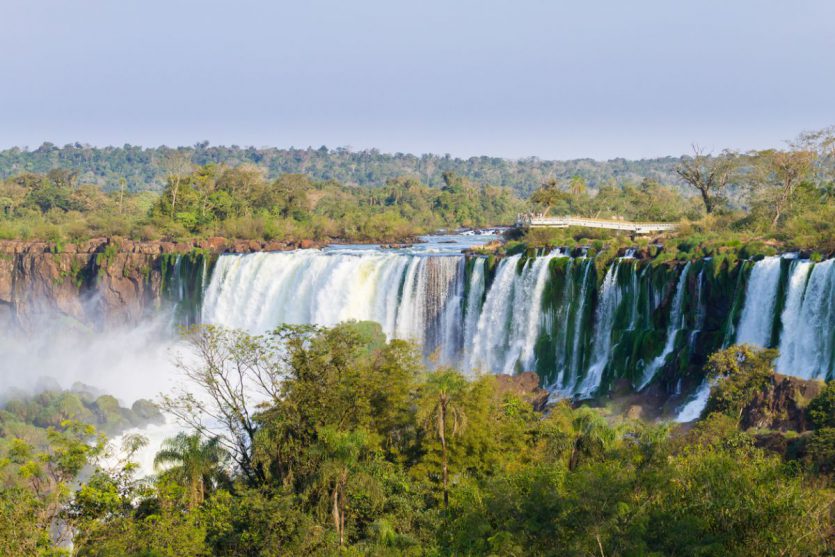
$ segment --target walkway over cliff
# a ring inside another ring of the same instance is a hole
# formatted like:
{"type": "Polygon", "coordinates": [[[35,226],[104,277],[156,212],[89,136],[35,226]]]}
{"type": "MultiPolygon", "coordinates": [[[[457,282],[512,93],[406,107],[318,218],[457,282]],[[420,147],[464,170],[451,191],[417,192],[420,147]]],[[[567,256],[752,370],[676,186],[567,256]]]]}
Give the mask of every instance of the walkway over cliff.
{"type": "Polygon", "coordinates": [[[559,228],[566,228],[570,226],[575,226],[629,231],[635,234],[646,234],[673,230],[677,228],[677,224],[671,223],[633,222],[622,220],[614,220],[567,216],[550,217],[546,216],[525,214],[517,217],[516,227],[521,228],[540,228],[544,227],[559,228]]]}

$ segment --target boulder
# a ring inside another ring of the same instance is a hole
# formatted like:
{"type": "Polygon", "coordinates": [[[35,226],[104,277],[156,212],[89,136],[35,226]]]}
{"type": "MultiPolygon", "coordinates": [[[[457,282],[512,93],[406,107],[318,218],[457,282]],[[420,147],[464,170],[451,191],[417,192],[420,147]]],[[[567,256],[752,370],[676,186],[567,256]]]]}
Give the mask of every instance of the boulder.
{"type": "Polygon", "coordinates": [[[765,388],[754,396],[743,409],[740,420],[740,426],[744,429],[752,428],[802,432],[810,429],[806,412],[806,407],[810,401],[818,395],[824,387],[824,382],[817,380],[808,380],[777,374],[773,374],[765,388]]]}
{"type": "Polygon", "coordinates": [[[503,374],[495,376],[499,393],[512,393],[531,403],[535,410],[543,411],[547,404],[550,393],[539,385],[539,378],[536,373],[528,371],[513,375],[509,375],[503,374]]]}

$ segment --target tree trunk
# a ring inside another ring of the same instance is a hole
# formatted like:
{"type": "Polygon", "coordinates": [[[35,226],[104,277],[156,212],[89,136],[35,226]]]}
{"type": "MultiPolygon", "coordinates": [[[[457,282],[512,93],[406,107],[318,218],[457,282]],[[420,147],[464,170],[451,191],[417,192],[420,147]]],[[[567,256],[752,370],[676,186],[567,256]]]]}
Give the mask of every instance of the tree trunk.
{"type": "Polygon", "coordinates": [[[787,196],[785,190],[783,194],[780,198],[775,205],[775,214],[771,224],[772,229],[776,229],[780,218],[782,215],[785,206],[787,202],[787,196]]]}
{"type": "Polygon", "coordinates": [[[340,536],[340,546],[344,546],[345,518],[345,497],[344,490],[345,486],[343,485],[341,490],[340,505],[340,530],[339,528],[340,536]]]}
{"type": "Polygon", "coordinates": [[[699,188],[707,214],[713,213],[713,202],[709,195],[708,190],[701,188],[699,188]]]}
{"type": "Polygon", "coordinates": [[[335,484],[332,494],[333,505],[332,512],[335,528],[337,532],[340,537],[340,545],[342,545],[342,537],[340,525],[341,523],[339,500],[339,485],[338,480],[335,484]]]}
{"type": "Polygon", "coordinates": [[[175,216],[176,208],[176,203],[177,195],[179,187],[179,178],[174,179],[174,186],[172,189],[172,217],[175,216]]]}
{"type": "Polygon", "coordinates": [[[440,430],[439,434],[442,447],[442,473],[443,491],[444,507],[448,508],[449,501],[448,492],[448,475],[447,450],[445,434],[446,418],[446,401],[442,401],[440,405],[440,430]]]}

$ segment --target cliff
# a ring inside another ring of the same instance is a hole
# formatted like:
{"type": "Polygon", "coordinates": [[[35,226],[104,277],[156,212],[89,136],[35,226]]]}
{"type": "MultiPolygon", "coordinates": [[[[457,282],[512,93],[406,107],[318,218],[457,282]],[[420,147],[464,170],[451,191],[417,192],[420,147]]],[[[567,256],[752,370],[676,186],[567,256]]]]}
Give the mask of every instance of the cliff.
{"type": "MultiPolygon", "coordinates": [[[[0,313],[24,330],[30,331],[40,326],[47,319],[68,318],[82,325],[97,328],[135,323],[167,302],[188,302],[191,296],[198,305],[199,298],[192,290],[202,287],[204,276],[186,276],[207,273],[213,258],[222,253],[246,253],[258,251],[276,251],[315,246],[307,241],[299,245],[275,242],[237,241],[215,238],[185,243],[161,242],[137,242],[116,238],[101,238],[75,244],[58,244],[39,241],[0,241],[0,313]]],[[[198,309],[193,305],[184,309],[193,312],[198,309]]],[[[185,322],[194,321],[185,315],[185,322]]]]}
{"type": "Polygon", "coordinates": [[[774,373],[769,379],[766,385],[752,397],[743,410],[740,420],[741,429],[767,429],[771,430],[803,432],[810,429],[806,408],[809,402],[821,393],[825,384],[819,380],[808,380],[774,373]]]}

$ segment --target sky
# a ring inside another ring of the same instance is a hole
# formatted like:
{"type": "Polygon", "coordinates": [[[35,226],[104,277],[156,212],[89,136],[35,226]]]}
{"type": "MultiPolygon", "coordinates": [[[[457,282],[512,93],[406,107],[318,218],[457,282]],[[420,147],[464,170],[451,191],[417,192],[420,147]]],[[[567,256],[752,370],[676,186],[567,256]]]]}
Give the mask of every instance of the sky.
{"type": "Polygon", "coordinates": [[[835,125],[835,2],[831,0],[573,0],[260,0],[0,0],[0,148],[77,142],[95,145],[190,145],[207,139],[213,145],[377,148],[384,152],[437,153],[554,159],[588,158],[642,158],[683,154],[694,142],[710,150],[779,147],[802,131],[835,125]]]}

